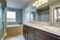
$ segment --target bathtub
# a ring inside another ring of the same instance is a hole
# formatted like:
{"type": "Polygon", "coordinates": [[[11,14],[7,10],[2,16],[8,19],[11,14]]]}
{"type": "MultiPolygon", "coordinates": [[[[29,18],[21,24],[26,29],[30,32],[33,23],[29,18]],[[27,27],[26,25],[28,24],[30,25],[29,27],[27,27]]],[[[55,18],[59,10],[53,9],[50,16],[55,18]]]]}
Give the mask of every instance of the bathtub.
{"type": "Polygon", "coordinates": [[[16,25],[7,25],[7,33],[9,36],[13,36],[23,34],[23,26],[18,24],[14,24],[16,25]]]}
{"type": "Polygon", "coordinates": [[[20,27],[24,26],[19,24],[15,24],[13,25],[7,25],[7,29],[9,27],[20,27]]]}

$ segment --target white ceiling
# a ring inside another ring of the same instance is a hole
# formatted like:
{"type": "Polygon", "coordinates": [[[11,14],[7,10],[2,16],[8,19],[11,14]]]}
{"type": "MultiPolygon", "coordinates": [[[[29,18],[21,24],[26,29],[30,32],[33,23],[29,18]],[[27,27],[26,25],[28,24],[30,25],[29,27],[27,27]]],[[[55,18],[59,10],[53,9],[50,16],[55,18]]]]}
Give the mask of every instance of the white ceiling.
{"type": "Polygon", "coordinates": [[[19,9],[22,9],[28,5],[32,0],[7,0],[7,7],[19,9]]]}
{"type": "MultiPolygon", "coordinates": [[[[18,9],[22,9],[26,7],[28,5],[33,1],[35,0],[7,0],[7,7],[12,8],[18,9]]],[[[54,2],[55,1],[57,0],[49,0],[49,1],[45,6],[49,4],[50,3],[54,2]]],[[[44,5],[42,6],[43,7],[44,7],[44,5]]],[[[40,6],[39,8],[41,8],[40,6]]]]}

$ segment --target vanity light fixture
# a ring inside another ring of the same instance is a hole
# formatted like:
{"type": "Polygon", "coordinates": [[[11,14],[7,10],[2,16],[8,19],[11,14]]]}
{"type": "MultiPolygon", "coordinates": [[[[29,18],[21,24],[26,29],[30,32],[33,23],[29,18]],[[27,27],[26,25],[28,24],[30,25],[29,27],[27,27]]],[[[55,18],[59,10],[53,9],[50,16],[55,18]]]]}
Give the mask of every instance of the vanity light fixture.
{"type": "Polygon", "coordinates": [[[36,5],[36,7],[39,7],[39,5],[36,5]]]}
{"type": "Polygon", "coordinates": [[[34,7],[38,7],[48,2],[48,0],[36,0],[33,4],[34,7]]]}
{"type": "Polygon", "coordinates": [[[36,3],[36,7],[39,7],[38,3],[39,5],[39,2],[38,1],[34,2],[36,3]]]}
{"type": "Polygon", "coordinates": [[[33,3],[33,6],[35,6],[35,3],[33,3]]]}
{"type": "Polygon", "coordinates": [[[40,2],[43,0],[38,0],[40,2]]]}
{"type": "Polygon", "coordinates": [[[39,6],[41,6],[41,3],[39,1],[39,6]]]}
{"type": "Polygon", "coordinates": [[[38,1],[35,1],[35,4],[38,5],[38,1]]]}
{"type": "Polygon", "coordinates": [[[43,1],[46,3],[49,1],[47,0],[43,1]]]}
{"type": "Polygon", "coordinates": [[[41,0],[41,4],[44,4],[45,2],[45,0],[41,0]]]}

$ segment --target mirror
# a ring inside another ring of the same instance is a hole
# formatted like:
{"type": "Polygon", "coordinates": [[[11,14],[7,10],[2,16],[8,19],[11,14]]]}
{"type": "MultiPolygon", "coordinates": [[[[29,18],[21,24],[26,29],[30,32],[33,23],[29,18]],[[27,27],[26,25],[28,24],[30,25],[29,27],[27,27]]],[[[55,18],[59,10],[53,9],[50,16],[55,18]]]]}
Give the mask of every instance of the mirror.
{"type": "Polygon", "coordinates": [[[53,14],[54,18],[54,22],[60,22],[60,7],[55,7],[54,10],[54,16],[53,14]]]}
{"type": "Polygon", "coordinates": [[[31,21],[35,21],[44,22],[49,22],[49,6],[45,6],[47,7],[37,9],[36,7],[32,7],[31,12],[31,21]]]}
{"type": "Polygon", "coordinates": [[[32,7],[31,12],[31,21],[36,21],[37,12],[35,7],[32,7]]]}
{"type": "Polygon", "coordinates": [[[49,22],[49,7],[48,6],[40,9],[37,9],[38,21],[43,22],[49,22]]]}

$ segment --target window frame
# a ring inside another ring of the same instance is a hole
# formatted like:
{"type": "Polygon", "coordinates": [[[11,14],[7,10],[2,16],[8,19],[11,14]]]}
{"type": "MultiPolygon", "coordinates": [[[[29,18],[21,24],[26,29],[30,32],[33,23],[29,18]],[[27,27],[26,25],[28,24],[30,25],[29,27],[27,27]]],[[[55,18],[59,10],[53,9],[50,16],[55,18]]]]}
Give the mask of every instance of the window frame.
{"type": "Polygon", "coordinates": [[[13,19],[13,18],[9,18],[7,17],[7,22],[16,22],[16,12],[15,11],[7,11],[7,14],[8,14],[8,12],[12,12],[15,13],[15,18],[13,19]],[[11,19],[9,20],[9,19],[11,19]],[[9,20],[9,21],[8,20],[9,20]],[[10,21],[11,20],[11,21],[10,21]],[[13,21],[14,20],[14,21],[13,21]]]}

